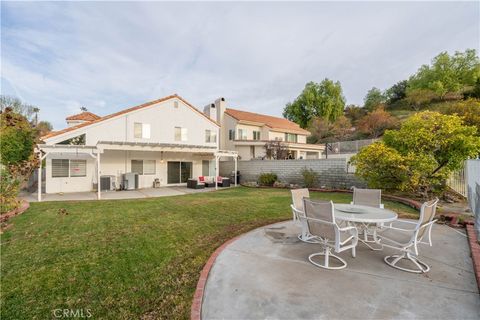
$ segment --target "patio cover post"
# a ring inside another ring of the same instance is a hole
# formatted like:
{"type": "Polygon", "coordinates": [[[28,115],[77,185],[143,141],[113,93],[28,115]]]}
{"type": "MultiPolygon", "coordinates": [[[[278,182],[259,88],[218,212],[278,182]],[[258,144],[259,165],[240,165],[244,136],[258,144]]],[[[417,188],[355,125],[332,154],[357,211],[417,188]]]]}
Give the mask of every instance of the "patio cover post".
{"type": "Polygon", "coordinates": [[[42,157],[42,152],[39,148],[38,150],[39,163],[38,174],[38,180],[37,184],[38,188],[38,194],[37,198],[38,202],[41,202],[42,200],[41,194],[42,190],[42,163],[43,161],[46,157],[48,153],[47,151],[42,157]]]}
{"type": "Polygon", "coordinates": [[[234,172],[235,170],[234,176],[235,182],[235,186],[237,186],[237,157],[234,157],[234,172]]]}
{"type": "Polygon", "coordinates": [[[215,189],[218,190],[218,184],[219,168],[219,157],[217,154],[215,157],[215,174],[216,172],[215,179],[215,189]]]}
{"type": "Polygon", "coordinates": [[[42,154],[40,150],[39,151],[39,160],[38,177],[38,183],[37,181],[38,187],[38,202],[41,202],[42,199],[41,199],[42,175],[42,154]]]}
{"type": "Polygon", "coordinates": [[[101,198],[101,193],[100,176],[100,152],[98,152],[97,155],[97,189],[97,199],[100,200],[101,198]]]}

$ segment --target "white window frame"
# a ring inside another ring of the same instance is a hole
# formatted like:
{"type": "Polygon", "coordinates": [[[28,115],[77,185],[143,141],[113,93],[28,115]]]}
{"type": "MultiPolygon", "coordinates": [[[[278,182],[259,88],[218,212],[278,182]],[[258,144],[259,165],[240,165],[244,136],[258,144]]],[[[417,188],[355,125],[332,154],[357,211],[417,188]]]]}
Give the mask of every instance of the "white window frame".
{"type": "Polygon", "coordinates": [[[140,175],[155,175],[156,173],[156,161],[154,160],[149,159],[143,160],[135,159],[131,159],[131,171],[134,172],[138,173],[140,175]],[[133,171],[133,161],[141,163],[141,172],[133,171]],[[147,170],[147,168],[148,168],[146,164],[147,162],[151,164],[153,164],[153,171],[151,170],[147,170]]]}
{"type": "Polygon", "coordinates": [[[245,129],[238,129],[238,140],[247,140],[248,138],[247,134],[247,130],[245,129]]]}
{"type": "Polygon", "coordinates": [[[51,173],[51,177],[54,178],[73,178],[86,177],[87,175],[87,160],[83,159],[52,159],[51,162],[52,169],[51,173]],[[78,175],[72,174],[72,166],[71,162],[73,161],[78,162],[82,162],[84,163],[85,173],[81,175],[78,175]],[[55,164],[54,163],[58,161],[62,161],[62,162],[67,164],[67,167],[63,169],[66,171],[63,175],[54,175],[54,168],[55,164]]]}
{"type": "Polygon", "coordinates": [[[183,142],[188,141],[188,132],[187,128],[179,127],[174,127],[174,140],[183,142]]]}
{"type": "Polygon", "coordinates": [[[135,122],[134,125],[134,138],[143,139],[150,139],[151,135],[151,128],[150,124],[144,123],[135,122]]]}
{"type": "Polygon", "coordinates": [[[216,133],[214,130],[211,130],[207,129],[206,131],[205,129],[205,142],[208,143],[216,143],[216,138],[217,140],[216,133]]]}

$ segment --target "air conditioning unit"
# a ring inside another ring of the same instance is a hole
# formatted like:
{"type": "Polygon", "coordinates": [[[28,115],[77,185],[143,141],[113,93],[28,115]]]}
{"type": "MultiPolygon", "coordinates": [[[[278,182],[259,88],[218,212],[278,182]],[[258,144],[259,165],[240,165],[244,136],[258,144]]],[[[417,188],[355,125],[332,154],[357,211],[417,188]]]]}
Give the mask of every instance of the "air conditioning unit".
{"type": "Polygon", "coordinates": [[[104,176],[100,176],[100,190],[103,191],[112,191],[116,190],[116,177],[112,175],[102,175],[104,176]]]}
{"type": "Polygon", "coordinates": [[[128,190],[134,190],[139,188],[139,177],[138,173],[134,173],[130,172],[131,173],[125,173],[123,176],[123,189],[128,190]]]}

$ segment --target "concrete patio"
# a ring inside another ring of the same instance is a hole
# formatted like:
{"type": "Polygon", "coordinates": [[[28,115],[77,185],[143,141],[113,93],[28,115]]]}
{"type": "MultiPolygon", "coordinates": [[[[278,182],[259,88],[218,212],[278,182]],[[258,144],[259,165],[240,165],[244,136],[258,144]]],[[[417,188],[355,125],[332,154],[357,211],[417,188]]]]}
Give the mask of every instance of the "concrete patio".
{"type": "MultiPolygon", "coordinates": [[[[215,191],[215,188],[191,189],[184,186],[170,186],[172,187],[149,188],[124,191],[102,191],[101,196],[101,200],[110,200],[131,199],[148,198],[170,196],[189,194],[191,193],[208,192],[215,191]]],[[[42,194],[42,201],[72,201],[93,200],[97,200],[97,192],[76,192],[74,193],[52,194],[42,194]]],[[[20,197],[31,202],[38,202],[37,193],[22,193],[20,197]]],[[[223,188],[219,188],[220,191],[223,188]]]]}
{"type": "Polygon", "coordinates": [[[353,259],[349,251],[339,254],[349,262],[347,268],[342,270],[325,270],[314,266],[307,261],[308,254],[320,251],[318,245],[302,243],[296,238],[299,228],[290,221],[254,230],[229,245],[218,257],[207,279],[202,308],[202,319],[478,319],[480,312],[480,298],[472,266],[467,239],[462,230],[455,230],[443,225],[435,225],[433,229],[433,247],[422,245],[420,249],[422,259],[432,267],[428,274],[411,274],[390,267],[383,262],[384,256],[391,254],[394,250],[372,251],[360,243],[357,249],[357,257],[353,259]]]}

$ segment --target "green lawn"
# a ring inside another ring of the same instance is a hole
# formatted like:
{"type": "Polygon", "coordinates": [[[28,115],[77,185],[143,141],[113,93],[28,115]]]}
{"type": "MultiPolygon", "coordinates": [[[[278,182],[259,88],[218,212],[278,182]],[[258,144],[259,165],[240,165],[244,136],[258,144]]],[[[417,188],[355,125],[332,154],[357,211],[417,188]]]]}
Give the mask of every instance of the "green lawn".
{"type": "MultiPolygon", "coordinates": [[[[212,193],[203,193],[181,196],[133,200],[33,203],[27,212],[10,220],[11,226],[1,237],[1,319],[43,319],[52,318],[52,309],[89,309],[94,318],[125,319],[188,318],[191,302],[200,271],[211,253],[226,240],[254,228],[291,217],[289,191],[278,189],[257,189],[240,187],[212,193]]],[[[335,202],[351,202],[351,194],[313,193],[312,198],[331,199],[335,202]]],[[[403,205],[386,201],[385,206],[403,214],[415,215],[416,211],[403,205]]]]}

